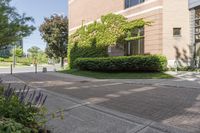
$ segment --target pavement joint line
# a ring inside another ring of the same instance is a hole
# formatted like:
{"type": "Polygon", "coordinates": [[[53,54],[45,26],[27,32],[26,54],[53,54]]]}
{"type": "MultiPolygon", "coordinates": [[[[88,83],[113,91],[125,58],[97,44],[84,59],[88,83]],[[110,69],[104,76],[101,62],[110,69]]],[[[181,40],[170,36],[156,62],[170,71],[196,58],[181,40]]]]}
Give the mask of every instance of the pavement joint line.
{"type": "MultiPolygon", "coordinates": [[[[137,131],[134,132],[137,133],[138,133],[148,127],[158,130],[165,133],[173,133],[167,130],[162,129],[164,128],[159,128],[151,125],[155,122],[152,122],[150,123],[146,125],[143,126],[145,127],[143,127],[137,131]]],[[[184,130],[177,127],[170,126],[170,127],[182,130],[182,131],[184,130]]],[[[186,131],[185,130],[185,132],[186,132],[186,131]]],[[[131,133],[131,132],[130,131],[130,133],[131,133]]]]}
{"type": "Polygon", "coordinates": [[[140,131],[144,129],[145,125],[141,125],[139,126],[137,127],[139,128],[134,128],[128,131],[127,133],[137,133],[135,132],[140,131]]]}
{"type": "Polygon", "coordinates": [[[130,133],[134,133],[132,132],[137,133],[141,131],[147,127],[144,125],[138,129],[136,129],[134,128],[127,132],[130,133]]]}
{"type": "MultiPolygon", "coordinates": [[[[54,112],[57,114],[63,112],[68,112],[72,110],[76,109],[83,106],[90,104],[90,102],[86,102],[86,103],[77,104],[75,105],[59,111],[54,112]]],[[[48,116],[52,115],[50,114],[52,113],[48,114],[46,115],[48,116]]]]}
{"type": "Polygon", "coordinates": [[[137,130],[137,131],[134,132],[137,133],[138,133],[151,125],[153,122],[150,123],[146,125],[145,124],[143,128],[142,126],[142,128],[137,130]]]}
{"type": "Polygon", "coordinates": [[[12,83],[10,84],[14,83],[23,83],[20,81],[4,81],[2,82],[7,84],[12,83]]]}
{"type": "MultiPolygon", "coordinates": [[[[36,91],[40,91],[42,90],[38,88],[36,89],[29,89],[29,92],[36,91]]],[[[20,92],[19,88],[18,90],[14,91],[16,92],[20,92]]]]}
{"type": "MultiPolygon", "coordinates": [[[[148,126],[151,128],[153,128],[160,131],[167,133],[175,133],[173,132],[168,131],[170,130],[166,130],[169,128],[158,128],[158,126],[152,126],[154,125],[151,125],[155,123],[153,122],[148,126]]],[[[172,128],[183,131],[182,133],[184,132],[185,133],[192,133],[194,132],[186,131],[186,130],[175,126],[169,125],[167,126],[171,128],[170,129],[172,128]]],[[[178,131],[178,133],[179,133],[179,132],[178,131]]]]}
{"type": "MultiPolygon", "coordinates": [[[[105,108],[107,109],[105,110],[106,109],[100,106],[94,105],[92,106],[88,105],[84,105],[87,107],[100,112],[105,114],[109,115],[118,119],[125,120],[127,122],[132,123],[136,123],[140,125],[145,125],[143,126],[148,125],[153,122],[152,121],[153,120],[148,120],[150,121],[151,121],[151,122],[147,124],[141,123],[130,118],[126,118],[125,116],[119,115],[123,113],[109,109],[105,108]]],[[[127,115],[134,116],[130,114],[129,114],[127,115]]]]}
{"type": "Polygon", "coordinates": [[[130,82],[126,82],[121,84],[130,84],[143,85],[147,85],[161,87],[169,87],[182,88],[189,89],[187,88],[192,89],[196,89],[194,90],[199,89],[200,89],[200,87],[196,87],[186,86],[182,86],[178,85],[180,86],[175,85],[177,86],[173,85],[166,84],[154,83],[142,83],[130,82]]]}
{"type": "MultiPolygon", "coordinates": [[[[55,96],[59,96],[58,95],[62,98],[66,100],[68,100],[74,103],[79,104],[84,103],[80,101],[82,100],[78,100],[74,98],[72,98],[67,95],[64,96],[64,95],[50,91],[42,88],[38,88],[39,89],[42,91],[49,93],[55,96]]],[[[38,89],[36,88],[38,87],[30,86],[33,88],[38,89]]],[[[86,103],[86,102],[85,101],[85,103],[86,103]]]]}
{"type": "Polygon", "coordinates": [[[77,86],[66,88],[64,89],[72,89],[85,88],[96,88],[101,87],[112,86],[126,84],[124,83],[107,83],[109,84],[98,85],[94,85],[88,86],[90,85],[86,86],[78,86],[77,88],[77,86]]]}

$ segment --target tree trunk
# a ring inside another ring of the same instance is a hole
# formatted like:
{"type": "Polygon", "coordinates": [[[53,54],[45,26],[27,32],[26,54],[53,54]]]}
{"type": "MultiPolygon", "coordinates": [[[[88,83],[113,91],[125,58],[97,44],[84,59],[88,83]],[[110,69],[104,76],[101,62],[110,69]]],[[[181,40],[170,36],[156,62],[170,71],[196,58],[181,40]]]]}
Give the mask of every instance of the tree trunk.
{"type": "Polygon", "coordinates": [[[61,64],[61,68],[64,68],[64,57],[62,57],[60,58],[61,64]]]}

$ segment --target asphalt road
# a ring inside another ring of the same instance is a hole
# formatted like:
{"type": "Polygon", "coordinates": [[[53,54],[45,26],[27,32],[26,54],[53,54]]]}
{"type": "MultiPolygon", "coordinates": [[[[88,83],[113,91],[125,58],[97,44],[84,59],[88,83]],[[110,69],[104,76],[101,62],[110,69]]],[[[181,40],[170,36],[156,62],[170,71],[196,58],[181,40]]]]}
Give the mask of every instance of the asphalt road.
{"type": "Polygon", "coordinates": [[[200,133],[200,89],[184,88],[169,87],[163,86],[141,85],[128,83],[115,82],[111,82],[104,80],[93,80],[81,78],[77,78],[69,76],[65,77],[63,74],[43,73],[34,74],[28,73],[22,73],[20,74],[15,74],[16,77],[24,81],[30,85],[35,87],[42,88],[58,93],[72,97],[78,99],[92,103],[92,104],[101,106],[124,113],[129,114],[140,117],[146,119],[155,121],[164,124],[181,128],[185,130],[200,133]]]}

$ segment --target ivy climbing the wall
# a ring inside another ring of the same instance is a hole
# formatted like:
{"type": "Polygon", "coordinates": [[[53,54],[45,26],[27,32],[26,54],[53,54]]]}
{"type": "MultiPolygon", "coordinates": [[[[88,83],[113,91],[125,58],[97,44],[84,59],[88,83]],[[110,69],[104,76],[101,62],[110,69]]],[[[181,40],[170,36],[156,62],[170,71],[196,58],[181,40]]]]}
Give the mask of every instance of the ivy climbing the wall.
{"type": "Polygon", "coordinates": [[[115,46],[116,44],[120,44],[122,45],[127,41],[140,39],[141,38],[138,33],[138,35],[133,37],[130,33],[133,31],[143,27],[146,25],[150,25],[151,22],[147,22],[142,19],[132,20],[134,21],[128,21],[124,16],[120,15],[112,14],[107,14],[109,15],[102,16],[100,20],[88,25],[85,25],[80,28],[76,30],[76,32],[70,35],[68,49],[68,59],[69,67],[73,69],[74,63],[73,63],[77,58],[84,57],[106,57],[108,56],[107,49],[109,46],[115,46]]]}

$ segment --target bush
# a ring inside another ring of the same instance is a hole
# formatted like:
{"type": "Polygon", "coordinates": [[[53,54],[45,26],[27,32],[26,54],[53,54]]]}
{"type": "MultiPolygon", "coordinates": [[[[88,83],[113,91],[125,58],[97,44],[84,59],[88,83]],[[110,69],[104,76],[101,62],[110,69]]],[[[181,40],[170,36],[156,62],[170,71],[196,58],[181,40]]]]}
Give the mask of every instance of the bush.
{"type": "MultiPolygon", "coordinates": [[[[28,65],[29,67],[32,63],[34,59],[33,59],[29,57],[28,58],[22,57],[17,57],[16,59],[16,63],[19,63],[23,65],[28,65]]],[[[44,55],[40,55],[37,60],[37,63],[40,64],[44,63],[44,64],[48,62],[48,58],[44,55]]],[[[1,58],[0,56],[0,62],[4,62],[11,63],[13,62],[13,58],[12,57],[8,58],[1,58]]]]}
{"type": "Polygon", "coordinates": [[[31,133],[31,129],[26,127],[20,123],[18,123],[15,121],[11,119],[7,118],[0,118],[0,133],[31,133]]]}
{"type": "Polygon", "coordinates": [[[25,127],[26,127],[30,128],[32,132],[34,132],[38,130],[46,121],[45,116],[45,111],[43,105],[46,99],[45,95],[40,92],[37,95],[35,90],[32,94],[29,94],[29,89],[26,90],[25,87],[22,89],[17,93],[16,94],[15,89],[9,87],[9,89],[4,90],[4,91],[0,96],[0,118],[8,118],[13,120],[16,122],[21,124],[25,127]]]}
{"type": "Polygon", "coordinates": [[[75,68],[82,70],[101,71],[113,72],[116,71],[122,71],[145,72],[157,72],[166,70],[167,66],[167,61],[166,57],[158,55],[137,55],[135,56],[126,56],[116,57],[98,58],[80,58],[76,60],[74,64],[75,66],[75,68]]]}
{"type": "Polygon", "coordinates": [[[4,58],[0,57],[0,62],[3,62],[4,60],[4,58]]]}
{"type": "Polygon", "coordinates": [[[0,84],[0,95],[2,95],[4,91],[4,87],[0,84]]]}
{"type": "Polygon", "coordinates": [[[26,65],[30,66],[31,65],[31,61],[30,58],[17,58],[17,63],[21,63],[22,65],[26,65]]]}
{"type": "Polygon", "coordinates": [[[1,58],[0,60],[3,62],[12,62],[13,60],[13,58],[1,58]]]}
{"type": "Polygon", "coordinates": [[[82,58],[89,57],[106,57],[108,56],[107,51],[107,47],[103,47],[89,46],[79,46],[76,44],[71,44],[68,48],[68,63],[70,68],[74,68],[74,62],[77,58],[84,57],[82,58]]]}

